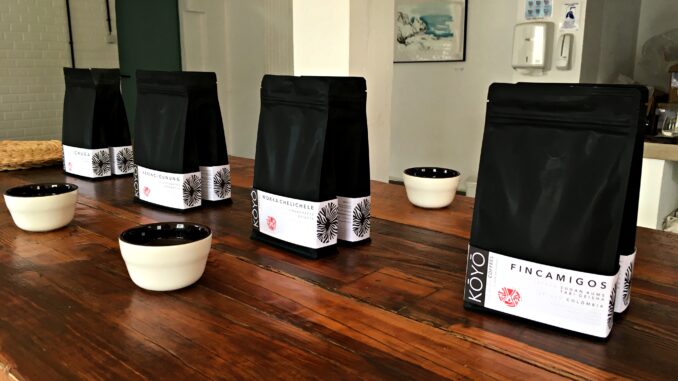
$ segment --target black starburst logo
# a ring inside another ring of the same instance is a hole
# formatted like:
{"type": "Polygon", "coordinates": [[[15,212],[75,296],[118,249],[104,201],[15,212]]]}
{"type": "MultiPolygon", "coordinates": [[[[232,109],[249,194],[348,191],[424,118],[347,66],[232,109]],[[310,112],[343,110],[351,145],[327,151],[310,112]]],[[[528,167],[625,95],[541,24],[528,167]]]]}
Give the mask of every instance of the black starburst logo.
{"type": "Polygon", "coordinates": [[[628,306],[630,302],[631,281],[633,270],[633,264],[630,265],[632,266],[627,267],[624,278],[623,291],[622,298],[625,306],[628,306]]]}
{"type": "Polygon", "coordinates": [[[117,169],[122,172],[125,173],[129,172],[133,165],[134,158],[133,155],[133,151],[129,148],[122,148],[116,155],[116,159],[117,169]]]}
{"type": "Polygon", "coordinates": [[[331,241],[335,239],[338,233],[338,208],[336,203],[331,202],[321,208],[317,216],[317,239],[324,244],[330,243],[331,241]]]}
{"type": "Polygon", "coordinates": [[[364,237],[369,233],[371,225],[371,205],[370,200],[367,198],[362,201],[353,209],[352,216],[352,229],[355,234],[359,237],[364,237]]]}
{"type": "Polygon", "coordinates": [[[608,308],[608,319],[607,323],[608,325],[608,329],[611,329],[613,325],[614,305],[615,305],[616,297],[616,288],[612,286],[612,292],[611,297],[608,308]]]}
{"type": "Polygon", "coordinates": [[[187,207],[191,207],[196,205],[200,202],[201,198],[201,179],[196,175],[192,175],[183,181],[183,195],[184,205],[187,207]]]}
{"type": "Polygon", "coordinates": [[[133,165],[133,180],[134,196],[138,198],[139,198],[139,186],[138,169],[136,165],[133,165]]]}
{"type": "Polygon", "coordinates": [[[212,180],[215,192],[218,197],[223,199],[230,195],[231,191],[231,183],[230,170],[227,168],[223,168],[214,175],[212,180]]]}
{"type": "Polygon", "coordinates": [[[96,176],[103,176],[110,173],[111,167],[110,158],[110,154],[106,151],[98,151],[92,155],[92,167],[93,171],[96,176]]]}

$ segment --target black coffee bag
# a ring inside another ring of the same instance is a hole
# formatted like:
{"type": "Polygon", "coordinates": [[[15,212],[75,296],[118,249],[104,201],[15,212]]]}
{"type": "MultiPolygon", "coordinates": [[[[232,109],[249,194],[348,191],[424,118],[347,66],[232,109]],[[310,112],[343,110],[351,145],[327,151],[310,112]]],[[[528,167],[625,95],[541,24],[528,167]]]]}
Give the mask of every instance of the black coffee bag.
{"type": "Polygon", "coordinates": [[[97,91],[92,74],[89,69],[80,69],[64,68],[64,75],[66,88],[64,100],[62,134],[64,171],[71,174],[91,178],[111,176],[111,166],[106,119],[110,108],[103,100],[97,99],[97,91]]]}
{"type": "Polygon", "coordinates": [[[354,77],[329,77],[330,83],[330,106],[328,123],[335,132],[336,140],[335,157],[336,182],[339,210],[339,233],[338,238],[340,242],[362,242],[370,240],[371,213],[369,154],[368,131],[366,109],[366,83],[364,78],[354,77]]]}
{"type": "Polygon", "coordinates": [[[135,177],[135,196],[141,200],[176,209],[186,209],[200,206],[203,200],[217,201],[230,199],[231,190],[230,171],[222,120],[218,101],[216,75],[208,72],[164,72],[139,70],[137,74],[138,93],[135,129],[135,151],[137,158],[137,173],[135,177]]]}
{"type": "MultiPolygon", "coordinates": [[[[616,295],[615,312],[624,312],[630,304],[631,286],[631,280],[635,261],[636,251],[635,245],[638,210],[644,142],[644,131],[646,127],[646,114],[638,111],[637,116],[638,131],[636,136],[630,170],[620,234],[619,237],[618,252],[620,256],[619,266],[619,275],[615,293],[616,295]]],[[[569,84],[566,86],[574,86],[588,88],[599,88],[603,87],[616,88],[621,88],[615,85],[587,84],[569,84]]],[[[624,88],[635,88],[643,94],[648,90],[642,86],[624,86],[624,88]]],[[[544,86],[548,84],[531,84],[535,86],[544,86]]],[[[551,84],[556,87],[564,84],[551,84]]]]}
{"type": "Polygon", "coordinates": [[[621,252],[626,240],[621,237],[626,218],[633,213],[626,208],[637,208],[637,194],[632,190],[639,174],[633,169],[638,153],[639,128],[647,96],[646,89],[637,87],[540,84],[494,84],[490,88],[469,251],[464,301],[466,307],[481,307],[600,337],[607,337],[612,327],[621,252]]]}
{"type": "Polygon", "coordinates": [[[226,141],[218,97],[216,73],[210,72],[180,72],[178,74],[187,87],[189,95],[188,124],[195,127],[198,137],[198,148],[200,169],[202,180],[202,201],[222,201],[231,199],[231,180],[226,141]]]}
{"type": "Polygon", "coordinates": [[[138,70],[137,75],[137,109],[135,123],[134,145],[135,159],[135,197],[143,201],[166,207],[182,210],[201,206],[201,175],[199,165],[198,136],[188,123],[189,98],[187,89],[174,73],[138,70]]]}
{"type": "Polygon", "coordinates": [[[644,104],[643,92],[636,87],[595,87],[517,84],[513,85],[496,84],[491,87],[486,119],[471,237],[471,245],[533,261],[569,269],[611,275],[618,271],[620,237],[638,132],[638,120],[644,104]]]}
{"type": "Polygon", "coordinates": [[[91,72],[96,91],[95,114],[95,118],[99,124],[103,125],[106,131],[106,137],[109,148],[111,163],[111,170],[113,175],[127,175],[133,173],[134,163],[132,144],[128,122],[124,104],[120,90],[120,73],[119,69],[100,69],[92,68],[91,72]]]}
{"type": "Polygon", "coordinates": [[[336,248],[338,232],[338,209],[335,164],[336,133],[328,123],[330,82],[325,78],[278,76],[267,75],[262,79],[260,116],[257,139],[252,198],[252,219],[253,229],[252,238],[277,246],[309,258],[316,258],[333,253],[336,248]]]}

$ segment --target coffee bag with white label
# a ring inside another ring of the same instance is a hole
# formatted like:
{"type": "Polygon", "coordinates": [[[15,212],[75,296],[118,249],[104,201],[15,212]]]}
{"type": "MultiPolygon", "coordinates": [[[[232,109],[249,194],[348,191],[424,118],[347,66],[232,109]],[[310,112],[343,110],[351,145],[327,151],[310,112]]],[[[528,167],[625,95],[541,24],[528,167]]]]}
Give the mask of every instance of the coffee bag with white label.
{"type": "Polygon", "coordinates": [[[630,199],[630,183],[635,181],[632,168],[639,134],[639,122],[647,97],[646,89],[637,87],[518,84],[494,84],[490,89],[470,243],[464,300],[466,306],[486,308],[601,337],[607,336],[611,328],[620,261],[621,235],[627,204],[639,201],[630,199]]]}
{"type": "Polygon", "coordinates": [[[120,73],[119,69],[98,69],[92,68],[91,73],[96,88],[95,119],[97,124],[101,124],[105,128],[111,163],[111,171],[113,175],[129,175],[133,173],[134,163],[132,144],[128,122],[124,104],[120,91],[120,73]]]}
{"type": "MultiPolygon", "coordinates": [[[[145,97],[153,99],[151,103],[157,107],[166,101],[168,107],[181,97],[182,107],[171,111],[182,126],[167,126],[168,120],[166,115],[156,115],[161,124],[154,127],[166,130],[160,133],[165,134],[175,128],[180,129],[184,138],[183,143],[195,145],[185,151],[186,160],[193,160],[197,154],[200,182],[199,193],[195,184],[195,172],[185,179],[181,187],[184,199],[183,207],[176,201],[173,207],[179,209],[188,208],[199,205],[204,201],[230,201],[231,195],[230,169],[223,126],[218,98],[216,75],[211,72],[155,72],[141,71],[145,97]]],[[[152,202],[153,197],[145,194],[146,184],[141,186],[139,198],[152,202]]],[[[153,117],[148,111],[142,110],[142,118],[153,117]]],[[[160,200],[160,204],[166,206],[167,200],[160,200]]],[[[144,183],[142,172],[140,181],[144,183]]],[[[159,151],[160,156],[167,154],[159,151]]]]}
{"type": "Polygon", "coordinates": [[[335,252],[337,243],[339,214],[334,161],[335,157],[336,133],[328,122],[330,90],[329,80],[325,78],[278,76],[267,75],[262,79],[260,116],[257,139],[252,198],[252,238],[290,251],[309,258],[318,258],[335,252]]]}
{"type": "Polygon", "coordinates": [[[330,83],[330,106],[328,124],[336,133],[335,165],[337,178],[336,182],[339,210],[339,242],[348,243],[366,242],[370,240],[371,224],[371,206],[368,130],[366,111],[366,83],[364,78],[354,77],[329,77],[330,83]]]}
{"type": "Polygon", "coordinates": [[[184,82],[187,87],[189,99],[187,122],[191,129],[196,131],[198,135],[198,148],[200,169],[202,181],[202,201],[231,201],[231,180],[226,141],[218,97],[216,73],[210,72],[179,72],[175,74],[184,82]]]}
{"type": "MultiPolygon", "coordinates": [[[[619,265],[619,275],[616,288],[615,312],[620,313],[625,311],[630,304],[631,288],[631,282],[636,254],[635,246],[639,196],[644,143],[644,132],[647,117],[645,111],[637,113],[638,131],[635,140],[630,169],[629,178],[619,239],[618,252],[620,256],[619,265]]],[[[567,85],[588,88],[618,87],[614,85],[586,84],[571,84],[567,85]]],[[[643,86],[635,86],[642,93],[646,90],[643,86]]],[[[531,84],[542,87],[549,84],[531,84]]],[[[554,86],[563,86],[558,84],[550,84],[554,86]]]]}
{"type": "Polygon", "coordinates": [[[137,75],[137,102],[134,139],[135,166],[134,183],[135,198],[145,202],[180,210],[190,209],[200,206],[202,202],[202,184],[197,127],[189,123],[189,89],[175,73],[138,70],[137,75]]]}
{"type": "Polygon", "coordinates": [[[64,171],[70,174],[91,178],[98,178],[111,176],[111,160],[109,151],[106,115],[102,110],[107,110],[111,107],[103,100],[97,98],[97,89],[92,75],[89,69],[80,69],[64,68],[64,75],[66,88],[64,100],[62,132],[63,154],[63,165],[64,171]]]}

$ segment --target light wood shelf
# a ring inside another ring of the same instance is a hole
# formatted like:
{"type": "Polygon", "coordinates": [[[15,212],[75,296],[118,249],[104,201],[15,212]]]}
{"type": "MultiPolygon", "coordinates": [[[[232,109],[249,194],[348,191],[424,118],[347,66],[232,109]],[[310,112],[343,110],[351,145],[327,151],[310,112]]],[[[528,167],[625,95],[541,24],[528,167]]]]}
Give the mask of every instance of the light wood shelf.
{"type": "Polygon", "coordinates": [[[664,144],[660,143],[644,142],[644,152],[643,157],[646,158],[663,160],[672,161],[678,161],[678,145],[674,144],[664,144]]]}

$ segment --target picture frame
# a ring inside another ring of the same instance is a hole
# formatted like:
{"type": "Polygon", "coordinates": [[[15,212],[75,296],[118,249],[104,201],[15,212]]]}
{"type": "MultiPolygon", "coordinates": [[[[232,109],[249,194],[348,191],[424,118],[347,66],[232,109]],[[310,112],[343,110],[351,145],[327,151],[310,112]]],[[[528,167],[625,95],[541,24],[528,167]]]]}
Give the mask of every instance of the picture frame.
{"type": "Polygon", "coordinates": [[[395,0],[395,6],[394,23],[395,33],[393,42],[394,46],[394,63],[425,62],[458,62],[465,61],[466,55],[466,41],[468,0],[395,0]]]}

